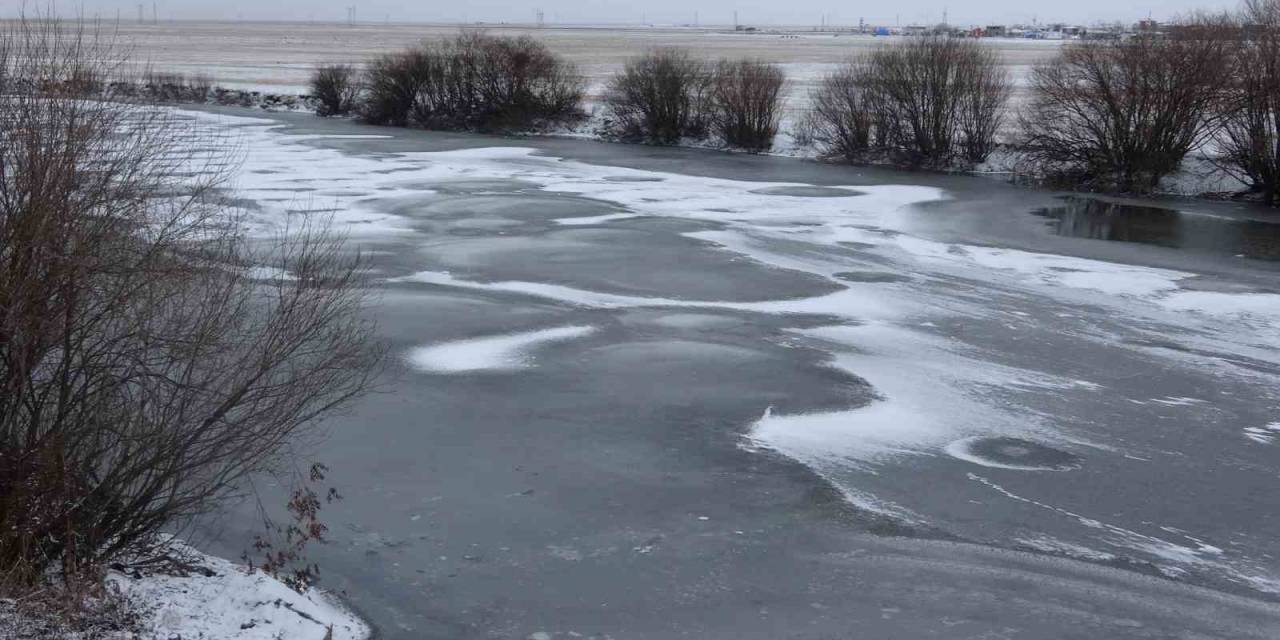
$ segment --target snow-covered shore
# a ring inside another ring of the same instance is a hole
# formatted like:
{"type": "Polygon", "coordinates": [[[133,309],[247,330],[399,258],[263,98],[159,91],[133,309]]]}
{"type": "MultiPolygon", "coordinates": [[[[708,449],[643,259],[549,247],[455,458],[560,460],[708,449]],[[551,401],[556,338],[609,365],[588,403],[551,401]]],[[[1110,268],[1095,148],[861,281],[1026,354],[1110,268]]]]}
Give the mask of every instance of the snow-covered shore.
{"type": "Polygon", "coordinates": [[[363,640],[371,636],[371,628],[332,594],[312,587],[304,595],[294,591],[278,580],[260,571],[180,545],[179,550],[204,571],[189,572],[184,576],[157,574],[127,574],[113,570],[107,581],[141,612],[145,637],[188,640],[272,640],[278,638],[298,639],[363,640]]]}
{"type": "Polygon", "coordinates": [[[54,615],[46,616],[18,606],[12,601],[0,601],[0,636],[8,640],[48,639],[79,640],[364,640],[372,636],[372,629],[335,595],[313,587],[303,595],[259,570],[200,552],[189,546],[175,542],[170,552],[180,555],[188,571],[147,571],[112,569],[106,576],[107,597],[100,604],[106,610],[80,629],[71,629],[54,615]]]}

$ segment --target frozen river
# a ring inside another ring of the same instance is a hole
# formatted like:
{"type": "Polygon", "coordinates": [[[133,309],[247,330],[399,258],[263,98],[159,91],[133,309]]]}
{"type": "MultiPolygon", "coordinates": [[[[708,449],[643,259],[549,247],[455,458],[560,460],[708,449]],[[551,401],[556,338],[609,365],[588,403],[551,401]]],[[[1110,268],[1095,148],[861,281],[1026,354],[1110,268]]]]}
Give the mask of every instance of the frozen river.
{"type": "MultiPolygon", "coordinates": [[[[1072,200],[976,178],[918,175],[762,157],[548,139],[509,139],[378,129],[293,114],[245,120],[250,111],[198,116],[234,128],[246,155],[237,190],[265,230],[303,206],[331,209],[370,256],[381,291],[374,313],[396,358],[383,391],[327,425],[330,435],[316,452],[347,499],[327,509],[332,543],[312,550],[327,587],[344,590],[387,638],[1280,638],[1280,511],[1280,264],[1274,261],[1275,226],[1261,213],[1238,205],[1072,200]]],[[[236,556],[256,521],[249,510],[222,518],[213,549],[236,556]]]]}

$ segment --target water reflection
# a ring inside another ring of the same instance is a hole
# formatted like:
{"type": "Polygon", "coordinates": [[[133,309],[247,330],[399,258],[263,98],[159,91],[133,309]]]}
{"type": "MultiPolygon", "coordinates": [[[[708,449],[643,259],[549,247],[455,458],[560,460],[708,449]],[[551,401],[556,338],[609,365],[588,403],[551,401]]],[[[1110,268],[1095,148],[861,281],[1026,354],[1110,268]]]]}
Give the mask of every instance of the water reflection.
{"type": "Polygon", "coordinates": [[[1156,207],[1119,204],[1091,198],[1064,197],[1064,205],[1036,210],[1032,214],[1049,219],[1047,225],[1055,235],[1123,242],[1131,242],[1177,248],[1202,249],[1267,260],[1280,260],[1280,224],[1253,220],[1225,218],[1156,207]]]}

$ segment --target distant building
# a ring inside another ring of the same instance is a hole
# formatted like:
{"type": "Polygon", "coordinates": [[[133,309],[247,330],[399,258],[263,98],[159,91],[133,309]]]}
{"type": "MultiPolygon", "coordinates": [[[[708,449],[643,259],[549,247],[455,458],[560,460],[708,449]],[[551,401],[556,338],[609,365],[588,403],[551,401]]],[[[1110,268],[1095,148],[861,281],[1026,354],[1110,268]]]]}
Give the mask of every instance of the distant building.
{"type": "Polygon", "coordinates": [[[1160,26],[1159,22],[1151,19],[1146,19],[1138,22],[1135,27],[1135,30],[1140,33],[1153,33],[1159,31],[1160,26]]]}
{"type": "Polygon", "coordinates": [[[992,25],[984,27],[984,37],[1008,37],[1008,30],[1006,26],[1002,25],[992,25]]]}

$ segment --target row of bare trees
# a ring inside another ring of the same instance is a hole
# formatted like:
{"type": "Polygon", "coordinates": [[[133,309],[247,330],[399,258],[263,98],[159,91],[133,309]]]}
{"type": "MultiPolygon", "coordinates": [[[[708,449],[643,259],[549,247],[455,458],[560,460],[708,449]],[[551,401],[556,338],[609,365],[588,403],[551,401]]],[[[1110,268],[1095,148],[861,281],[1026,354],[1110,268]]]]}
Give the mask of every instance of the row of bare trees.
{"type": "MultiPolygon", "coordinates": [[[[976,41],[932,36],[879,45],[831,72],[811,95],[809,107],[797,124],[796,139],[814,144],[825,155],[851,162],[944,169],[983,163],[1002,141],[1011,147],[1019,174],[1063,186],[1134,192],[1152,191],[1194,152],[1267,202],[1280,200],[1280,0],[1247,0],[1237,13],[1192,18],[1166,34],[1119,41],[1086,41],[1069,44],[1030,74],[1027,101],[1016,113],[1008,106],[1014,87],[995,50],[976,41]]],[[[352,67],[320,68],[314,85],[324,115],[358,112],[369,122],[442,128],[527,127],[537,121],[556,121],[581,113],[582,84],[566,65],[534,40],[464,34],[451,41],[377,59],[368,67],[362,87],[352,67]]],[[[609,83],[603,99],[609,136],[659,145],[714,138],[725,145],[757,152],[771,149],[784,108],[784,75],[778,66],[750,59],[711,63],[680,49],[657,49],[631,60],[609,83]]]]}
{"type": "Polygon", "coordinates": [[[252,242],[223,190],[233,162],[229,141],[170,111],[128,95],[103,93],[119,72],[120,53],[106,37],[49,19],[14,22],[0,31],[0,533],[0,596],[37,588],[51,574],[90,583],[106,562],[155,559],[167,533],[246,488],[245,480],[255,474],[294,466],[292,446],[318,422],[365,391],[382,355],[361,308],[365,298],[360,258],[318,220],[296,222],[270,243],[252,242]],[[263,278],[263,264],[281,275],[263,278]]]}

